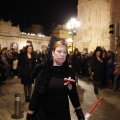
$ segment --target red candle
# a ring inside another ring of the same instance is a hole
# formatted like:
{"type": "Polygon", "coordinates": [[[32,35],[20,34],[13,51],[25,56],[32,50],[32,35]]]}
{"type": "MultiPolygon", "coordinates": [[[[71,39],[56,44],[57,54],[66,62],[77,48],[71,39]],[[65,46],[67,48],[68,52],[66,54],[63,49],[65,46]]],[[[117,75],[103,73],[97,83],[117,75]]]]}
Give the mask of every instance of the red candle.
{"type": "Polygon", "coordinates": [[[91,113],[95,108],[102,99],[102,98],[101,96],[98,100],[90,110],[88,113],[91,114],[91,113]]]}

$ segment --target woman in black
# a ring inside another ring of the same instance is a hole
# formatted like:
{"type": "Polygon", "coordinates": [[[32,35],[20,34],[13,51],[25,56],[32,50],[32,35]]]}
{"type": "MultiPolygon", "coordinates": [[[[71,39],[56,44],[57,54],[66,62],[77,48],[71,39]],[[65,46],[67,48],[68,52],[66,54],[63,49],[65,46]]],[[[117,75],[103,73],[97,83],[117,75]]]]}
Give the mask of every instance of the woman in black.
{"type": "Polygon", "coordinates": [[[104,65],[102,55],[102,51],[101,47],[97,47],[93,55],[91,67],[92,72],[93,76],[94,91],[95,95],[96,93],[97,98],[100,98],[101,97],[98,90],[99,86],[102,81],[104,77],[104,65]]]}
{"type": "MultiPolygon", "coordinates": [[[[35,71],[41,71],[38,75],[36,79],[36,82],[31,100],[29,105],[29,109],[27,115],[27,120],[71,120],[69,106],[69,101],[68,97],[69,97],[71,101],[73,106],[75,109],[78,120],[84,120],[84,116],[81,108],[80,107],[79,99],[78,94],[76,88],[75,80],[75,75],[72,69],[68,66],[66,58],[67,52],[67,46],[65,42],[61,39],[59,38],[53,37],[52,36],[51,41],[55,41],[52,46],[52,52],[50,47],[51,42],[48,47],[48,48],[52,54],[52,58],[53,58],[50,62],[44,62],[44,64],[37,67],[35,71]]],[[[46,61],[49,59],[47,57],[46,61]]]]}
{"type": "Polygon", "coordinates": [[[35,59],[34,52],[33,54],[33,49],[32,45],[28,45],[27,47],[26,45],[26,50],[23,55],[21,61],[20,65],[21,71],[20,69],[21,73],[21,84],[25,85],[24,86],[25,100],[27,102],[31,101],[30,100],[30,98],[32,90],[32,84],[34,83],[34,79],[32,77],[31,79],[31,74],[34,69],[36,64],[35,59]]]}
{"type": "Polygon", "coordinates": [[[80,73],[81,61],[81,55],[78,49],[76,48],[74,51],[74,52],[71,59],[71,64],[73,69],[75,73],[75,79],[78,85],[78,77],[80,73]]]}

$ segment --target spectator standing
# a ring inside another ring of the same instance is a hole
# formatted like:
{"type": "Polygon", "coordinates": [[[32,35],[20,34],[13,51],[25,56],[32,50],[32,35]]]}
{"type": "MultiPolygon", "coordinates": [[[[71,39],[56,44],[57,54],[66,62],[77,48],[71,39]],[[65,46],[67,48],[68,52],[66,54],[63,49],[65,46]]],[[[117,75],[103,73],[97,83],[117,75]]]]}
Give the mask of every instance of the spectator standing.
{"type": "Polygon", "coordinates": [[[95,95],[96,93],[97,98],[100,98],[100,95],[98,90],[99,86],[100,85],[102,80],[103,80],[104,74],[104,65],[102,57],[102,49],[99,47],[98,46],[94,52],[94,54],[92,60],[91,68],[93,76],[93,80],[94,90],[95,95]]]}
{"type": "Polygon", "coordinates": [[[10,75],[10,65],[6,57],[6,48],[3,48],[1,51],[1,59],[4,64],[3,69],[4,73],[3,77],[4,75],[4,80],[6,80],[10,75]]]}
{"type": "Polygon", "coordinates": [[[78,76],[80,73],[81,57],[81,55],[77,48],[74,50],[74,52],[71,59],[71,64],[73,69],[75,73],[75,79],[78,84],[78,76]]]}
{"type": "Polygon", "coordinates": [[[114,79],[114,75],[113,74],[115,65],[114,64],[114,59],[112,55],[112,51],[108,51],[107,56],[110,56],[108,57],[107,68],[107,79],[108,85],[108,89],[112,89],[113,87],[114,79]]]}
{"type": "Polygon", "coordinates": [[[24,85],[25,100],[27,102],[31,101],[30,100],[32,89],[32,84],[34,83],[34,79],[32,79],[31,74],[34,69],[36,64],[35,59],[34,53],[33,50],[33,46],[32,45],[28,45],[27,47],[26,45],[26,49],[22,57],[21,62],[20,71],[21,69],[21,84],[24,85]]]}
{"type": "Polygon", "coordinates": [[[114,91],[115,91],[119,90],[120,84],[120,66],[118,65],[117,65],[114,70],[113,75],[114,73],[114,91]]]}
{"type": "Polygon", "coordinates": [[[35,54],[36,64],[37,65],[41,63],[42,55],[41,57],[41,53],[38,49],[36,52],[35,50],[35,54]]]}

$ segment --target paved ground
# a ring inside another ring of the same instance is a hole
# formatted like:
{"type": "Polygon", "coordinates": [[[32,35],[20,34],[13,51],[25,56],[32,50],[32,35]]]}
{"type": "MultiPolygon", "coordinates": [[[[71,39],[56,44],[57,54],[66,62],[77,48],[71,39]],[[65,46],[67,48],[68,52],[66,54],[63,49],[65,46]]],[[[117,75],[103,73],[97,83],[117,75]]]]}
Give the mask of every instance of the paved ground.
{"type": "MultiPolygon", "coordinates": [[[[23,113],[24,117],[22,118],[17,120],[25,120],[26,113],[28,105],[28,103],[24,102],[24,96],[23,87],[20,83],[20,79],[10,79],[12,80],[7,80],[0,88],[0,120],[13,120],[13,118],[11,118],[11,114],[12,115],[15,113],[14,106],[15,103],[14,102],[15,96],[14,98],[15,93],[20,93],[21,95],[21,109],[25,111],[23,113]]],[[[115,92],[112,90],[105,88],[101,88],[100,90],[100,94],[101,94],[103,98],[102,100],[96,108],[95,108],[90,117],[89,120],[120,120],[120,90],[115,92]]],[[[93,86],[92,81],[90,81],[86,78],[80,78],[79,80],[79,84],[77,87],[80,99],[82,109],[83,109],[84,114],[89,111],[92,107],[97,101],[97,99],[93,91],[93,86]]],[[[74,110],[70,102],[70,108],[72,120],[77,120],[77,119],[75,115],[74,110]]]]}
{"type": "MultiPolygon", "coordinates": [[[[105,88],[102,88],[99,90],[102,97],[103,97],[102,101],[98,105],[91,114],[90,118],[88,119],[91,120],[120,120],[120,103],[119,105],[120,99],[120,90],[115,92],[113,90],[105,88]]],[[[95,103],[96,103],[97,99],[93,91],[93,86],[92,81],[87,80],[89,79],[83,78],[79,80],[79,83],[80,87],[78,87],[78,91],[80,96],[81,104],[82,107],[84,111],[84,113],[89,111],[95,103]]]]}

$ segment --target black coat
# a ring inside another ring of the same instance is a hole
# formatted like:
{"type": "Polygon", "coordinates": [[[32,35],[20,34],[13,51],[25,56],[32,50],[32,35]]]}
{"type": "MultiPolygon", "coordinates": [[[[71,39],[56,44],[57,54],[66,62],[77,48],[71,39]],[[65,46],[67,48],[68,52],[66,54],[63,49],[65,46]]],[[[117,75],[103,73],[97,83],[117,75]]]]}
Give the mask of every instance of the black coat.
{"type": "MultiPolygon", "coordinates": [[[[38,85],[41,80],[40,78],[36,83],[34,90],[29,106],[29,110],[33,111],[37,111],[37,116],[38,116],[40,120],[71,120],[70,115],[70,114],[69,102],[68,95],[72,103],[73,107],[78,107],[80,106],[78,94],[76,88],[76,84],[75,82],[71,83],[72,85],[72,90],[69,90],[67,86],[68,85],[64,85],[64,78],[67,78],[71,76],[74,80],[75,77],[74,72],[69,68],[65,68],[62,66],[54,66],[51,68],[49,68],[50,76],[50,80],[47,87],[47,92],[45,94],[41,94],[39,91],[39,85],[38,85]]],[[[49,75],[47,74],[47,72],[45,76],[49,75]]]]}
{"type": "Polygon", "coordinates": [[[94,71],[93,80],[98,81],[102,81],[104,78],[104,62],[100,62],[97,58],[96,56],[93,56],[91,64],[91,69],[93,73],[94,71]]]}
{"type": "Polygon", "coordinates": [[[34,80],[31,76],[31,74],[34,69],[36,64],[35,59],[34,53],[33,55],[32,53],[32,57],[30,60],[27,55],[28,54],[24,54],[21,61],[20,69],[21,73],[20,71],[21,75],[21,84],[30,84],[34,83],[34,80]]]}
{"type": "Polygon", "coordinates": [[[71,64],[73,69],[75,73],[80,73],[80,71],[81,59],[79,55],[73,54],[71,61],[71,64]]]}

